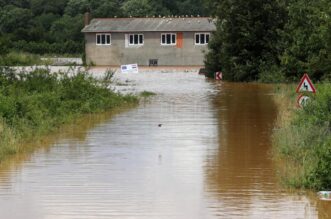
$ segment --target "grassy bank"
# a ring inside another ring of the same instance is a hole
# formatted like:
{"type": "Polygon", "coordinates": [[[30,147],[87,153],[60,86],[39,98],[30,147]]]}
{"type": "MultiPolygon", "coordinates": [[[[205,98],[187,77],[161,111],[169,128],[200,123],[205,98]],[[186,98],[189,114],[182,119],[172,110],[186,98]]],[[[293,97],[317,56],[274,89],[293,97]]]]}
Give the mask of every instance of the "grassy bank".
{"type": "Polygon", "coordinates": [[[288,86],[280,87],[276,96],[276,101],[279,107],[279,114],[276,127],[274,133],[274,155],[279,164],[279,171],[282,181],[288,186],[296,188],[305,188],[317,190],[322,190],[331,189],[331,83],[325,83],[317,85],[317,93],[311,97],[310,102],[302,109],[298,109],[295,105],[297,96],[294,91],[295,87],[288,86]]]}
{"type": "Polygon", "coordinates": [[[28,53],[18,52],[13,52],[15,51],[8,53],[0,56],[0,66],[22,66],[41,65],[46,65],[51,64],[50,62],[46,60],[42,60],[40,56],[38,55],[28,53]]]}
{"type": "Polygon", "coordinates": [[[51,73],[46,69],[37,69],[31,72],[16,72],[12,69],[6,68],[0,68],[0,161],[9,155],[25,149],[21,146],[23,142],[37,138],[51,132],[66,123],[70,122],[84,114],[107,111],[127,104],[133,104],[137,103],[137,98],[128,94],[124,96],[113,92],[108,88],[111,82],[112,73],[108,72],[102,79],[98,80],[94,78],[86,72],[82,71],[77,72],[57,73],[51,73]]]}

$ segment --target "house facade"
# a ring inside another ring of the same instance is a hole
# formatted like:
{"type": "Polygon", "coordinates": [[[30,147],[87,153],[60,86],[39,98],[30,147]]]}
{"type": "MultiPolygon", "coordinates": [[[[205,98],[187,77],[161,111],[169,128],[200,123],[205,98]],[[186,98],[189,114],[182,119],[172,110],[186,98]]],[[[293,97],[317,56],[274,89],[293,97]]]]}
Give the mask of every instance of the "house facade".
{"type": "Polygon", "coordinates": [[[167,18],[112,18],[92,19],[90,23],[84,27],[82,31],[85,35],[85,42],[86,62],[97,65],[116,66],[126,64],[136,63],[143,66],[199,66],[203,65],[204,53],[209,48],[207,46],[212,34],[216,29],[214,22],[211,18],[203,17],[184,17],[178,18],[171,17],[167,18]]]}

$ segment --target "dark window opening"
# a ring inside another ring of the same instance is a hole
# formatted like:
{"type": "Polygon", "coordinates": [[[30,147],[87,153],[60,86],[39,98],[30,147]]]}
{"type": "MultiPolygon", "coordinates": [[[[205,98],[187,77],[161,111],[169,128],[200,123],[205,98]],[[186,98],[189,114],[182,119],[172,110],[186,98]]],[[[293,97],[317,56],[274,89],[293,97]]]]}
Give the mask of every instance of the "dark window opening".
{"type": "Polygon", "coordinates": [[[133,41],[134,36],[132,35],[130,35],[130,44],[134,44],[134,39],[133,41]]]}
{"type": "Polygon", "coordinates": [[[139,35],[139,44],[143,44],[143,35],[139,35]]]}
{"type": "Polygon", "coordinates": [[[110,45],[111,43],[111,34],[96,34],[96,44],[99,45],[110,45]]]}
{"type": "Polygon", "coordinates": [[[158,66],[158,59],[149,59],[149,66],[158,66]]]}
{"type": "Polygon", "coordinates": [[[210,36],[210,34],[208,33],[198,33],[196,34],[195,35],[195,44],[198,45],[204,45],[208,44],[210,36]]]}
{"type": "Polygon", "coordinates": [[[166,38],[167,36],[166,44],[171,44],[171,36],[172,35],[168,34],[167,34],[166,38]]]}
{"type": "Polygon", "coordinates": [[[172,44],[175,44],[176,40],[176,35],[174,34],[172,34],[172,44]]]}
{"type": "Polygon", "coordinates": [[[174,33],[164,33],[166,34],[161,34],[161,44],[164,45],[175,45],[176,43],[176,34],[174,33]]]}
{"type": "Polygon", "coordinates": [[[97,35],[97,44],[101,44],[101,36],[99,35],[97,35]]]}
{"type": "Polygon", "coordinates": [[[206,35],[202,34],[200,36],[201,41],[200,44],[205,44],[205,36],[206,35]]]}
{"type": "Polygon", "coordinates": [[[144,43],[144,39],[143,34],[130,34],[129,37],[129,45],[143,45],[144,43]]]}
{"type": "Polygon", "coordinates": [[[138,35],[134,35],[134,44],[138,44],[138,35]]]}

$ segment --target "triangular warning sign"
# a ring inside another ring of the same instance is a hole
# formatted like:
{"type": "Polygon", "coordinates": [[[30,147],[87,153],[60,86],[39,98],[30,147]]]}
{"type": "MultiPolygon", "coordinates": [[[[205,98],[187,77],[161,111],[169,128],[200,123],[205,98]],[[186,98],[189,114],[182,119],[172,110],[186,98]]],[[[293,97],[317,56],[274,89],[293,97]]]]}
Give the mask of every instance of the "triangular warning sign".
{"type": "Polygon", "coordinates": [[[297,93],[304,92],[309,92],[316,93],[316,90],[309,77],[306,73],[305,73],[303,77],[302,77],[300,82],[296,90],[297,93]]]}

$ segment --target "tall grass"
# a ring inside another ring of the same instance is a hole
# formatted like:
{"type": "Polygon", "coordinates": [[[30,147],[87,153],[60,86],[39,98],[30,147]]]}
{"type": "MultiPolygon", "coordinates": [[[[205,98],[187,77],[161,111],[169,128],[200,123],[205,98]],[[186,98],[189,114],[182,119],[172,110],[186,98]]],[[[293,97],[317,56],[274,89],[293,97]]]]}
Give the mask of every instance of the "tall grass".
{"type": "Polygon", "coordinates": [[[50,64],[48,61],[48,63],[41,59],[39,55],[32,54],[20,52],[15,52],[13,51],[9,53],[1,56],[0,57],[0,66],[22,66],[35,65],[50,64]]]}
{"type": "Polygon", "coordinates": [[[112,76],[112,72],[108,72],[104,78],[97,80],[88,73],[84,71],[50,73],[49,69],[37,69],[31,72],[24,71],[18,72],[9,68],[0,68],[0,161],[6,156],[20,151],[20,142],[40,136],[50,132],[64,124],[69,122],[83,114],[100,112],[109,110],[127,104],[132,104],[137,103],[137,98],[128,94],[124,96],[113,92],[108,88],[111,82],[112,76]]]}
{"type": "Polygon", "coordinates": [[[297,188],[305,188],[318,190],[325,189],[331,189],[331,84],[325,83],[317,86],[317,94],[311,96],[310,101],[304,108],[300,109],[288,106],[294,106],[295,101],[294,90],[292,86],[291,91],[279,92],[276,100],[280,108],[279,112],[278,125],[274,133],[274,155],[280,163],[279,167],[281,176],[286,185],[297,188]]]}

